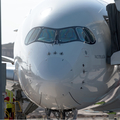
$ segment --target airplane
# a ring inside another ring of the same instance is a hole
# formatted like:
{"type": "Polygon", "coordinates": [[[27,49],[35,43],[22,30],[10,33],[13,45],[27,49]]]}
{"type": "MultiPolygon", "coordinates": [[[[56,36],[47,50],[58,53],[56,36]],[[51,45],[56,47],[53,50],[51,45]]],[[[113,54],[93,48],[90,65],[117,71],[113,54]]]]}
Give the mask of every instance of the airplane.
{"type": "MultiPolygon", "coordinates": [[[[106,9],[107,3],[101,0],[43,0],[33,9],[32,9],[18,30],[18,35],[14,45],[14,61],[4,56],[2,60],[10,62],[15,65],[15,70],[7,69],[7,78],[17,82],[13,87],[19,86],[19,89],[23,91],[30,101],[36,105],[44,108],[48,119],[50,116],[51,112],[58,118],[64,119],[69,116],[67,113],[72,112],[74,120],[77,118],[77,110],[82,109],[94,104],[102,100],[107,100],[110,96],[120,85],[119,66],[115,61],[114,56],[111,65],[107,60],[108,56],[111,56],[111,44],[112,46],[110,29],[108,23],[108,14],[106,9]]],[[[112,111],[111,107],[108,111],[112,111]]]]}

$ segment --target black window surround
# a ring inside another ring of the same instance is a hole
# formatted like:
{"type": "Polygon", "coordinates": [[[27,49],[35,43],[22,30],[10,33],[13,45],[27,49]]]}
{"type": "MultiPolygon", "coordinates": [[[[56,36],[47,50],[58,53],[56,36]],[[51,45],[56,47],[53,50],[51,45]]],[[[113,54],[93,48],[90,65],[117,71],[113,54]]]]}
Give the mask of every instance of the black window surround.
{"type": "Polygon", "coordinates": [[[96,40],[93,34],[88,28],[84,27],[76,26],[71,26],[73,27],[69,27],[57,29],[45,27],[36,27],[30,30],[27,35],[25,39],[25,45],[28,45],[35,42],[42,42],[52,44],[63,44],[65,43],[78,41],[83,42],[87,44],[95,44],[96,40]]]}

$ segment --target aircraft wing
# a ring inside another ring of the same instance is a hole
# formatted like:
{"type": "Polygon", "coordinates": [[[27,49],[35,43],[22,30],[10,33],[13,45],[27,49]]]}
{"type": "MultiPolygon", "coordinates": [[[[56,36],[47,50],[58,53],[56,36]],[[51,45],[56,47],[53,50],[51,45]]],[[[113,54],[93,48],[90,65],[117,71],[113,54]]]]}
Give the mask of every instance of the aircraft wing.
{"type": "Polygon", "coordinates": [[[15,72],[15,70],[14,59],[10,58],[11,57],[2,56],[2,62],[5,63],[6,63],[6,88],[10,90],[15,89],[13,88],[20,89],[21,89],[19,83],[18,78],[15,72]]]}
{"type": "Polygon", "coordinates": [[[3,56],[2,57],[2,62],[5,62],[6,64],[6,79],[14,81],[18,81],[18,80],[17,76],[15,72],[14,59],[9,57],[3,56]],[[10,65],[10,63],[11,63],[11,64],[10,65]]]}
{"type": "Polygon", "coordinates": [[[2,60],[3,62],[7,62],[13,64],[14,64],[14,59],[4,56],[2,56],[2,60]]]}

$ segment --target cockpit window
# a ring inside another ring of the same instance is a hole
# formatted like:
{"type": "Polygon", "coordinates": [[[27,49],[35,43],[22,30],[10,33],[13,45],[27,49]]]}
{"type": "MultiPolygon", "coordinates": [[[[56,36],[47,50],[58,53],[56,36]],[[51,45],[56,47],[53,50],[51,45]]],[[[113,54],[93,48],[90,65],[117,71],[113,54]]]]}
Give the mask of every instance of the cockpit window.
{"type": "Polygon", "coordinates": [[[68,28],[66,29],[60,30],[59,33],[59,39],[58,37],[59,41],[60,42],[67,42],[77,40],[77,37],[75,32],[74,29],[70,28],[68,28]]]}
{"type": "Polygon", "coordinates": [[[76,30],[80,40],[84,42],[85,41],[84,36],[85,38],[85,34],[82,28],[78,27],[77,26],[76,30]]]}
{"type": "Polygon", "coordinates": [[[32,29],[28,34],[26,37],[25,42],[25,44],[29,44],[35,41],[37,37],[41,30],[41,28],[35,28],[37,29],[32,29]]]}
{"type": "Polygon", "coordinates": [[[95,43],[95,38],[91,31],[88,29],[84,27],[76,27],[76,30],[80,40],[86,43],[92,44],[95,43]]]}
{"type": "Polygon", "coordinates": [[[35,29],[32,29],[27,35],[25,40],[25,44],[28,44],[29,42],[29,40],[31,36],[35,29]]]}
{"type": "Polygon", "coordinates": [[[85,28],[84,29],[84,30],[87,35],[89,39],[90,44],[91,43],[95,43],[95,38],[93,34],[89,29],[85,28]]]}
{"type": "Polygon", "coordinates": [[[42,42],[56,44],[71,42],[78,41],[84,42],[88,44],[94,44],[96,42],[95,38],[93,34],[88,28],[84,27],[75,27],[77,26],[73,27],[63,28],[58,29],[48,28],[42,27],[38,27],[34,28],[31,30],[30,31],[27,35],[25,39],[25,44],[27,45],[34,42],[42,42]]]}
{"type": "Polygon", "coordinates": [[[50,42],[54,42],[55,38],[55,30],[49,29],[45,29],[47,28],[43,29],[42,30],[39,35],[37,39],[37,41],[50,42]]]}
{"type": "Polygon", "coordinates": [[[36,28],[38,29],[35,29],[29,40],[29,44],[30,43],[36,40],[37,37],[41,30],[41,28],[36,28]]]}

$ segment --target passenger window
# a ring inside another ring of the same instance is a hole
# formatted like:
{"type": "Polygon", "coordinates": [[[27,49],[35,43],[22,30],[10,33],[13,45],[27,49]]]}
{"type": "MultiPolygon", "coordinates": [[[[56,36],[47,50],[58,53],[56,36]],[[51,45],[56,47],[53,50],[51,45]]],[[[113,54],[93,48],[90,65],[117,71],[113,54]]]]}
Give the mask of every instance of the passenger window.
{"type": "Polygon", "coordinates": [[[66,28],[68,29],[63,29],[59,31],[59,42],[67,42],[77,40],[77,37],[75,32],[73,28],[66,28]]]}
{"type": "Polygon", "coordinates": [[[38,38],[37,39],[38,41],[49,42],[54,42],[55,38],[55,30],[49,29],[42,29],[42,30],[38,38]]]}

